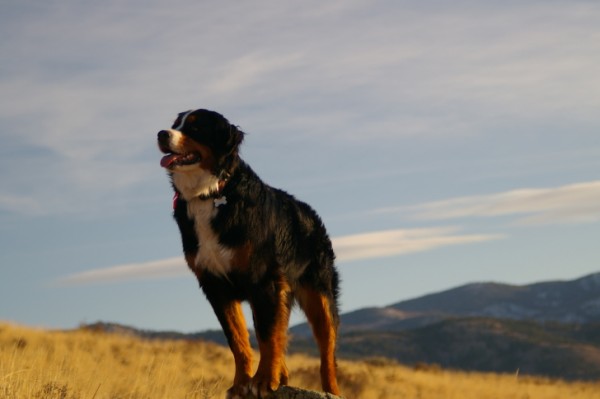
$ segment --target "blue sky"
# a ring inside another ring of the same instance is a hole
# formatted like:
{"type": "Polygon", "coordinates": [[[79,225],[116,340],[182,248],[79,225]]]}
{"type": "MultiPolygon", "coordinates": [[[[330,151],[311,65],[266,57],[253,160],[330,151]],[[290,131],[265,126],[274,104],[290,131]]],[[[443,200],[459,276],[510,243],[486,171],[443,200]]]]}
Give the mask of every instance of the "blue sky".
{"type": "Polygon", "coordinates": [[[596,1],[428,1],[289,1],[221,2],[191,1],[8,1],[1,5],[0,126],[0,319],[32,325],[64,328],[98,320],[115,321],[145,328],[191,331],[218,327],[215,318],[182,260],[178,232],[171,218],[171,190],[155,142],[156,131],[170,126],[178,112],[196,107],[218,110],[248,133],[241,153],[265,181],[311,204],[322,216],[332,236],[343,281],[342,311],[391,303],[470,282],[493,281],[521,284],[537,281],[574,278],[600,271],[600,6],[596,1]]]}

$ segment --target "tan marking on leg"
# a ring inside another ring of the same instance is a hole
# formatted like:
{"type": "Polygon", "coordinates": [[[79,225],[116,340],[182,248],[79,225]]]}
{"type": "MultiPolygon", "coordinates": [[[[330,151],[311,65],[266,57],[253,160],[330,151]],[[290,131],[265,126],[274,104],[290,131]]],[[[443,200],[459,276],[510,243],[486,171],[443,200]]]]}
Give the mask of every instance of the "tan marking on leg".
{"type": "MultiPolygon", "coordinates": [[[[283,280],[279,281],[279,297],[276,306],[273,328],[269,337],[261,337],[257,334],[258,343],[261,357],[259,363],[257,371],[252,380],[252,386],[253,392],[261,397],[265,397],[269,392],[277,390],[279,386],[287,384],[288,380],[288,372],[285,363],[285,355],[287,348],[287,334],[290,312],[290,295],[291,289],[288,283],[283,280]]],[[[254,313],[258,310],[253,308],[254,313]]]]}
{"type": "Polygon", "coordinates": [[[337,327],[334,322],[331,313],[330,301],[326,296],[311,289],[302,288],[298,290],[298,300],[307,317],[310,324],[316,341],[319,347],[321,363],[320,368],[322,387],[324,391],[336,395],[340,395],[336,375],[335,350],[337,331],[337,327]]]}
{"type": "Polygon", "coordinates": [[[247,329],[240,302],[236,301],[231,303],[224,308],[224,313],[226,322],[229,326],[231,332],[231,336],[229,344],[234,357],[236,369],[233,384],[229,391],[230,396],[236,397],[233,395],[244,396],[247,392],[251,378],[252,354],[252,350],[249,341],[249,334],[247,329]]]}

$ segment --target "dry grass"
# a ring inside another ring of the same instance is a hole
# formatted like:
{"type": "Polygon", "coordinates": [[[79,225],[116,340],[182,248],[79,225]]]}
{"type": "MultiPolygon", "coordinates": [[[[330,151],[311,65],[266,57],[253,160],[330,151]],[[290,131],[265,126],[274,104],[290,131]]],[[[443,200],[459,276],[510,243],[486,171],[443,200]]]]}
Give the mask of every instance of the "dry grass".
{"type": "MultiPolygon", "coordinates": [[[[135,338],[89,331],[63,332],[50,332],[0,323],[0,398],[89,399],[222,398],[232,379],[232,357],[227,349],[213,344],[181,341],[148,341],[135,338]]],[[[401,366],[389,361],[375,359],[370,361],[355,362],[339,361],[339,376],[341,388],[348,399],[418,398],[423,399],[484,399],[488,398],[525,399],[600,399],[600,383],[572,383],[536,378],[492,374],[451,372],[433,368],[415,370],[401,366]]],[[[292,385],[318,390],[318,359],[296,355],[288,358],[292,385]]]]}

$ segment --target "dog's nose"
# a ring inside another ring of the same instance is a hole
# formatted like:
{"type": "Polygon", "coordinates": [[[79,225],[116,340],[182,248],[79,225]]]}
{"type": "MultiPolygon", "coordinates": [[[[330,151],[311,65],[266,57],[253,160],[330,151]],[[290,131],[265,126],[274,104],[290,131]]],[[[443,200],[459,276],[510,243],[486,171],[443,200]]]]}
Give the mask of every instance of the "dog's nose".
{"type": "Polygon", "coordinates": [[[162,130],[158,132],[157,137],[158,141],[164,143],[169,141],[169,132],[165,130],[162,130]]]}

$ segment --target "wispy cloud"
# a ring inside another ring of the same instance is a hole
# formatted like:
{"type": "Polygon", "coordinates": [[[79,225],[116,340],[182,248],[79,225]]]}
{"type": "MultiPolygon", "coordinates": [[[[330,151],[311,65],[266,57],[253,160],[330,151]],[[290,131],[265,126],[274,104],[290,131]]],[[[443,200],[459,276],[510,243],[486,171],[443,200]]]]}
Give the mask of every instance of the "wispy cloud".
{"type": "Polygon", "coordinates": [[[109,267],[89,270],[84,272],[69,275],[58,280],[58,284],[69,285],[75,285],[91,283],[112,282],[149,279],[181,276],[189,272],[182,256],[147,262],[125,264],[109,267]]]}
{"type": "Polygon", "coordinates": [[[517,216],[516,223],[522,225],[562,224],[571,223],[591,223],[600,221],[600,180],[547,188],[526,188],[486,195],[461,197],[426,203],[410,207],[389,208],[381,209],[375,212],[381,213],[400,212],[416,219],[433,220],[453,219],[473,217],[493,217],[513,215],[517,216]]]}
{"type": "MultiPolygon", "coordinates": [[[[397,213],[408,214],[413,218],[425,220],[441,220],[474,217],[494,217],[512,215],[519,215],[515,223],[523,225],[532,225],[566,223],[590,223],[600,221],[600,180],[547,188],[526,188],[487,195],[461,197],[406,207],[384,208],[373,211],[377,213],[397,213]]],[[[332,238],[338,262],[343,263],[376,258],[387,257],[432,250],[441,247],[474,243],[500,239],[505,236],[490,234],[462,234],[458,227],[433,227],[426,228],[384,230],[332,238]]],[[[181,276],[189,273],[181,256],[161,260],[139,263],[125,264],[73,274],[59,279],[60,284],[79,284],[133,280],[181,276]]],[[[9,205],[17,201],[9,197],[0,197],[2,201],[9,205]]]]}
{"type": "MultiPolygon", "coordinates": [[[[65,7],[49,1],[25,14],[20,6],[10,5],[0,18],[0,31],[6,38],[0,49],[12,61],[4,67],[0,85],[3,96],[0,108],[0,135],[9,146],[2,168],[33,162],[32,147],[43,146],[53,157],[34,173],[16,170],[1,187],[12,196],[49,199],[40,203],[41,212],[54,213],[103,207],[107,199],[102,194],[119,188],[119,197],[132,196],[153,174],[145,162],[153,148],[152,133],[165,126],[178,111],[196,106],[214,107],[264,134],[278,134],[282,131],[318,135],[319,139],[371,141],[375,136],[390,142],[402,136],[477,135],[502,119],[593,120],[600,106],[598,68],[600,53],[596,36],[599,8],[587,2],[510,4],[501,6],[490,3],[410,6],[395,2],[376,9],[367,1],[297,2],[261,1],[262,6],[240,4],[211,7],[188,1],[169,3],[150,1],[142,7],[124,7],[120,2],[109,0],[100,5],[84,3],[65,7]],[[10,143],[18,140],[22,151],[17,156],[10,143]],[[61,196],[75,199],[67,207],[61,196]],[[114,183],[125,175],[129,177],[121,185],[114,183]]],[[[0,209],[14,210],[4,201],[0,209]]]]}
{"type": "MultiPolygon", "coordinates": [[[[445,227],[443,228],[403,229],[378,231],[334,238],[333,243],[337,261],[341,263],[400,255],[431,250],[442,247],[482,242],[504,238],[500,235],[476,235],[460,234],[460,229],[453,227],[445,227]]],[[[76,285],[94,283],[110,283],[123,281],[173,277],[177,277],[190,274],[182,256],[147,262],[126,264],[91,270],[66,276],[57,280],[60,285],[76,285]]]]}
{"type": "Polygon", "coordinates": [[[32,215],[38,215],[43,213],[41,204],[36,199],[32,198],[25,198],[10,194],[4,194],[0,193],[0,209],[4,209],[12,212],[19,213],[25,213],[32,215]]]}
{"type": "Polygon", "coordinates": [[[339,262],[347,262],[359,260],[393,256],[425,251],[447,246],[466,244],[501,239],[502,235],[486,235],[482,234],[474,235],[460,234],[460,229],[453,227],[440,227],[436,228],[406,229],[389,230],[365,233],[334,238],[333,243],[339,262]]]}

